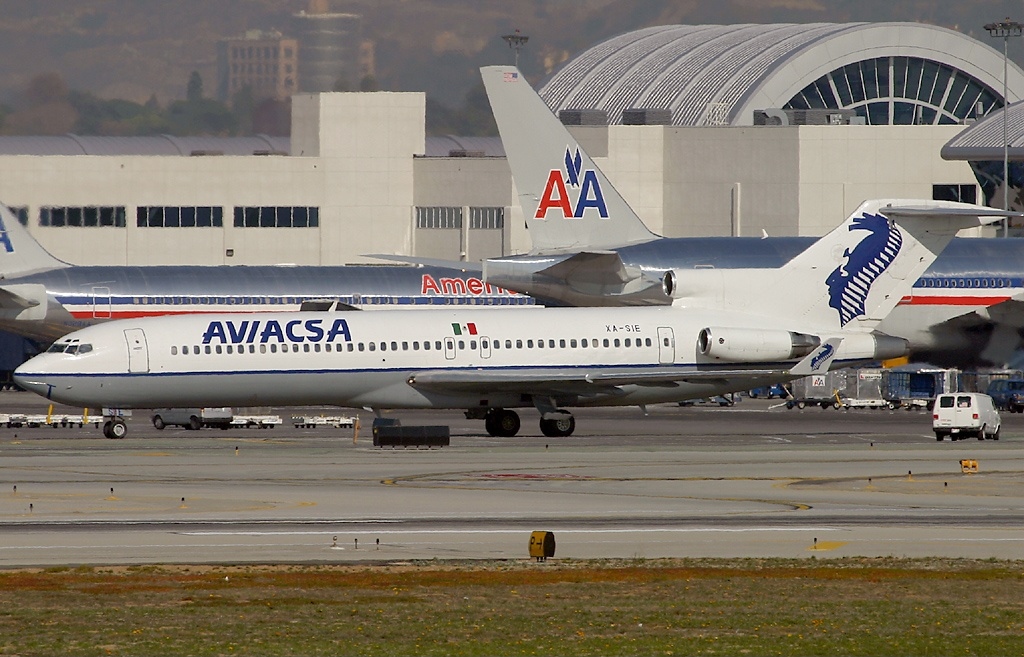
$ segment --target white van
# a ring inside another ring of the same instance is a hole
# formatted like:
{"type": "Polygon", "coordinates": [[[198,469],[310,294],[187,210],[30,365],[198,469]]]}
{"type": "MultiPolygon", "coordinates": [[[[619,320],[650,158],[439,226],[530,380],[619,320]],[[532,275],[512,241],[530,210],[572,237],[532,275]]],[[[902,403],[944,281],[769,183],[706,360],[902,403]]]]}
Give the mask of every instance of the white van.
{"type": "Polygon", "coordinates": [[[933,429],[937,440],[941,441],[948,435],[955,441],[970,436],[976,436],[979,440],[988,439],[999,440],[1001,422],[1000,417],[990,396],[979,393],[951,393],[941,395],[936,399],[933,409],[933,429]]]}

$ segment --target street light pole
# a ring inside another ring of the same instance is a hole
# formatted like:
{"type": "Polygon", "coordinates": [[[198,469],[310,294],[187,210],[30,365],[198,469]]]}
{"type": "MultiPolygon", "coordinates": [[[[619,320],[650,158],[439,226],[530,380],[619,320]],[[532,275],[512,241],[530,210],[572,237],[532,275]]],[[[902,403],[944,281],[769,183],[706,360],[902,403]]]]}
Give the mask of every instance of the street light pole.
{"type": "MultiPolygon", "coordinates": [[[[1010,36],[1020,37],[1024,31],[1024,24],[1011,20],[1007,17],[1004,21],[986,24],[984,27],[992,37],[1002,37],[1004,41],[1003,101],[1003,182],[1004,188],[1002,209],[1005,211],[1009,209],[1009,195],[1010,183],[1008,173],[1008,111],[1009,101],[1007,97],[1008,93],[1008,40],[1010,36]]],[[[1004,237],[1008,237],[1008,219],[1003,218],[1004,237]]]]}
{"type": "Polygon", "coordinates": [[[515,29],[514,33],[505,35],[504,34],[501,38],[507,42],[510,48],[515,51],[514,61],[517,69],[520,49],[527,43],[529,37],[521,34],[519,29],[515,29]]]}

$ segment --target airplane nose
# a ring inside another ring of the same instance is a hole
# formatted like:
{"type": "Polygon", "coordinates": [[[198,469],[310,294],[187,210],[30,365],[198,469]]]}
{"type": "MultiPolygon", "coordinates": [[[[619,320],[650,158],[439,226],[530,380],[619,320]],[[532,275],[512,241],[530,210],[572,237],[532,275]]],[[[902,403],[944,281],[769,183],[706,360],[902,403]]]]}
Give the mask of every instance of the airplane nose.
{"type": "Polygon", "coordinates": [[[17,385],[26,390],[48,398],[51,386],[39,380],[40,376],[28,374],[22,367],[18,367],[13,373],[12,378],[17,385]]]}

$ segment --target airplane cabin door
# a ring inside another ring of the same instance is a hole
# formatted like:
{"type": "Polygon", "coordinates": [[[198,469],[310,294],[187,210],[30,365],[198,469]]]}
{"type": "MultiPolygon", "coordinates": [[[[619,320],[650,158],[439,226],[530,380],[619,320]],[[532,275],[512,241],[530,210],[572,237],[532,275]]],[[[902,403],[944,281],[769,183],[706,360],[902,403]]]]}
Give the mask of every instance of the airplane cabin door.
{"type": "Polygon", "coordinates": [[[135,328],[124,330],[126,340],[128,349],[128,373],[143,373],[149,371],[149,365],[148,348],[145,335],[142,329],[135,328]]]}
{"type": "Polygon", "coordinates": [[[675,360],[675,346],[674,333],[672,327],[658,327],[659,364],[672,364],[675,360]]]}
{"type": "Polygon", "coordinates": [[[95,286],[92,288],[93,308],[93,317],[108,319],[112,317],[112,305],[110,291],[108,287],[95,286]]]}
{"type": "Polygon", "coordinates": [[[445,338],[444,343],[445,356],[446,360],[454,360],[456,351],[455,350],[455,339],[451,337],[445,338]]]}
{"type": "Polygon", "coordinates": [[[489,338],[485,336],[480,336],[480,355],[482,359],[489,359],[491,355],[491,342],[489,338]]]}

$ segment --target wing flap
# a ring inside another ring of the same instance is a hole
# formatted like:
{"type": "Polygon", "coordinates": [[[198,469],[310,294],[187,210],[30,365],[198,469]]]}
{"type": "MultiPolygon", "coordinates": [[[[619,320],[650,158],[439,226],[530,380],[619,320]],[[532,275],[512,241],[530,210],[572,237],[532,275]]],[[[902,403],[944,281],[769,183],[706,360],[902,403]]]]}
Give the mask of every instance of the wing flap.
{"type": "Polygon", "coordinates": [[[680,383],[725,384],[747,379],[760,381],[766,377],[788,378],[789,370],[778,368],[724,370],[720,369],[699,370],[676,368],[641,369],[611,368],[607,370],[525,368],[507,370],[500,369],[474,370],[427,370],[410,375],[407,382],[413,387],[452,392],[498,391],[528,394],[556,394],[567,393],[590,397],[626,394],[620,386],[633,385],[649,387],[678,387],[680,383]]]}

